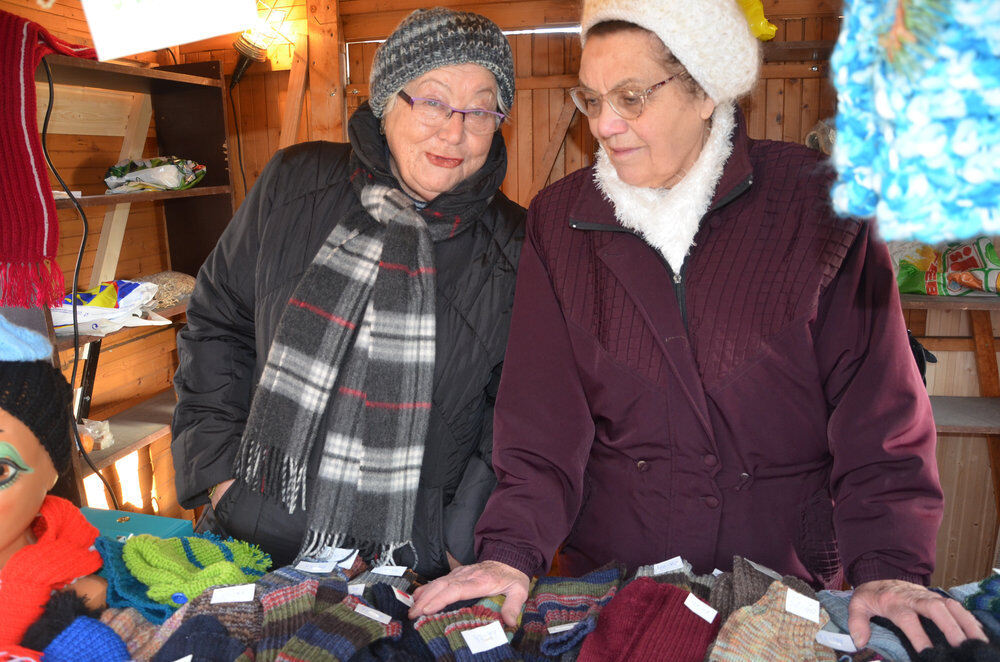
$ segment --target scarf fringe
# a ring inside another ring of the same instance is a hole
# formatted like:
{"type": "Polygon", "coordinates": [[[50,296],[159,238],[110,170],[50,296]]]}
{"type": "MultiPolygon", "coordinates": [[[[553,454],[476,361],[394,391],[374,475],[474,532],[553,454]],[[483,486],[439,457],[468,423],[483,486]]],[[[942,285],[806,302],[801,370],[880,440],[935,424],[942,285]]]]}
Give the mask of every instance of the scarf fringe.
{"type": "MultiPolygon", "coordinates": [[[[306,533],[299,551],[296,561],[318,557],[325,548],[342,548],[347,540],[347,535],[343,533],[335,533],[309,528],[306,533]]],[[[413,553],[414,559],[413,566],[417,566],[418,560],[416,547],[411,540],[396,542],[355,541],[351,543],[361,549],[373,550],[377,561],[370,567],[375,568],[395,565],[393,554],[397,550],[409,545],[413,553]]]]}
{"type": "Polygon", "coordinates": [[[64,295],[65,287],[63,273],[52,260],[45,259],[39,262],[0,263],[0,306],[7,307],[35,308],[40,307],[49,308],[61,305],[64,295]]]}
{"type": "Polygon", "coordinates": [[[279,450],[254,439],[250,444],[241,445],[235,468],[237,475],[243,476],[248,485],[259,488],[261,493],[279,501],[289,514],[293,514],[299,508],[306,509],[307,503],[306,485],[307,463],[299,458],[290,457],[279,450]]]}

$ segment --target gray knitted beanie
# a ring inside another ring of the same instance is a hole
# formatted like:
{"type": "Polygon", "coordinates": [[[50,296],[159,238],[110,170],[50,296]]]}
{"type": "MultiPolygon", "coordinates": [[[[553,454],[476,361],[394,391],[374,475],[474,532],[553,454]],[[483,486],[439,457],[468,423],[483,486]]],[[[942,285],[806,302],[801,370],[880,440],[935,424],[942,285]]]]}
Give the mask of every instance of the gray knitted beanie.
{"type": "Polygon", "coordinates": [[[506,108],[512,107],[514,96],[514,66],[510,44],[497,25],[487,18],[474,13],[456,11],[441,7],[426,10],[418,9],[405,18],[376,52],[371,70],[369,104],[376,117],[381,118],[389,100],[409,82],[434,69],[444,66],[470,63],[482,66],[491,72],[497,80],[500,98],[506,108]]]}

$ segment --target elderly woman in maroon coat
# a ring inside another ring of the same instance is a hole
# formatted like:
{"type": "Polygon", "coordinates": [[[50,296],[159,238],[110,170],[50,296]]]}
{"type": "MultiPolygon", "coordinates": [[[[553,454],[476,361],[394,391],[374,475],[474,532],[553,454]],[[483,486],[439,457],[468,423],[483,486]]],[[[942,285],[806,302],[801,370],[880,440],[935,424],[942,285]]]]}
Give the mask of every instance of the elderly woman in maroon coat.
{"type": "Polygon", "coordinates": [[[614,559],[632,568],[681,555],[699,572],[730,568],[736,554],[819,585],[840,588],[845,577],[855,588],[849,627],[858,645],[867,642],[869,616],[893,618],[919,650],[928,643],[915,614],[934,617],[951,642],[984,635],[971,614],[927,589],[942,510],[931,408],[909,348],[887,251],[868,222],[834,217],[826,200],[832,173],[817,153],[792,144],[750,140],[735,101],[757,81],[758,47],[733,0],[671,2],[588,0],[584,3],[580,83],[571,94],[600,145],[595,165],[572,174],[540,193],[530,207],[507,356],[495,417],[494,465],[500,482],[477,526],[478,562],[420,589],[412,614],[432,613],[457,599],[505,593],[504,618],[513,623],[527,594],[529,577],[547,570],[559,548],[562,574],[578,576],[614,559]]]}

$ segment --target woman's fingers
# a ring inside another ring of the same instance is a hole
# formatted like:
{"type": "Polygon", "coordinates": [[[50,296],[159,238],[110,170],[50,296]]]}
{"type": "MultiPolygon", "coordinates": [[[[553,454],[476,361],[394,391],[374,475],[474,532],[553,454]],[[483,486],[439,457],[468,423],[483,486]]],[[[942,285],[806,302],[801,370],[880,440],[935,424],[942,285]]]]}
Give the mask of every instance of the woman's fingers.
{"type": "Polygon", "coordinates": [[[439,612],[448,605],[458,601],[484,597],[494,595],[506,595],[501,614],[507,625],[515,625],[521,609],[527,597],[529,580],[525,574],[507,565],[491,561],[487,561],[457,568],[447,575],[417,589],[414,593],[414,604],[409,613],[411,618],[439,612]]]}

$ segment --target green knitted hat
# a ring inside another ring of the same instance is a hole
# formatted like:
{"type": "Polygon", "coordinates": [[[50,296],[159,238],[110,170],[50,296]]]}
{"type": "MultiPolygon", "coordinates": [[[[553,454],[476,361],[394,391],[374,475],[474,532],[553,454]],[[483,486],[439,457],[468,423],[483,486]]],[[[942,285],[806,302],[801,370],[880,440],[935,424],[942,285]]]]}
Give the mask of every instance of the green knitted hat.
{"type": "Polygon", "coordinates": [[[271,557],[254,545],[230,539],[223,541],[214,536],[177,537],[164,539],[147,534],[143,534],[127,539],[121,555],[129,571],[136,579],[149,587],[147,595],[150,599],[163,604],[179,606],[195,598],[208,588],[214,586],[253,583],[263,575],[271,565],[271,557]]]}

